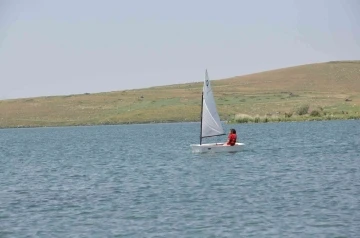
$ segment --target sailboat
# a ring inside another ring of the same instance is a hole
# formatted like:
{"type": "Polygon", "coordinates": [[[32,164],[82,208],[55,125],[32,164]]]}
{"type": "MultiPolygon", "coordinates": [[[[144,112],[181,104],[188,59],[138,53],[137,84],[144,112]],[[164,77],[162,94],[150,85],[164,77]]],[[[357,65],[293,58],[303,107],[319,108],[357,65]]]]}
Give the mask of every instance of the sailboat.
{"type": "Polygon", "coordinates": [[[203,138],[225,135],[224,130],[219,117],[216,106],[207,70],[206,69],[205,74],[202,96],[201,107],[200,139],[200,144],[191,144],[190,146],[193,152],[197,153],[212,152],[233,152],[240,151],[244,145],[243,143],[236,143],[234,146],[224,145],[224,143],[211,143],[203,144],[202,141],[203,138]]]}

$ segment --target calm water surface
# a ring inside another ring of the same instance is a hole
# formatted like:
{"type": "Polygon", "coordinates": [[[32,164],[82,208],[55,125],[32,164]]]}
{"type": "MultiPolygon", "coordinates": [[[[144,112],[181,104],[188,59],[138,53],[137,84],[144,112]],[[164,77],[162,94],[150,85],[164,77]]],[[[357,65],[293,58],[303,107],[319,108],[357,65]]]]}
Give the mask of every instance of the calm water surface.
{"type": "MultiPolygon", "coordinates": [[[[189,144],[198,143],[199,123],[140,125],[23,129],[12,129],[0,130],[0,237],[360,237],[360,121],[318,122],[225,125],[226,130],[233,126],[238,131],[238,135],[246,145],[244,152],[234,153],[198,155],[191,153],[189,144]]],[[[206,140],[205,142],[226,141],[225,136],[206,140]]]]}

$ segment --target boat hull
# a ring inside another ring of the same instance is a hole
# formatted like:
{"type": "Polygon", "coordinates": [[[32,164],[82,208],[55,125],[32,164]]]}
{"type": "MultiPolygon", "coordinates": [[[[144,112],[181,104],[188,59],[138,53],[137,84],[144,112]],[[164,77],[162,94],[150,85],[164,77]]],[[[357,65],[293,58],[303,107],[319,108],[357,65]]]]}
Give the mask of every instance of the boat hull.
{"type": "Polygon", "coordinates": [[[210,153],[225,152],[237,152],[242,150],[244,146],[244,144],[242,143],[237,143],[233,146],[224,145],[221,143],[211,143],[207,144],[194,144],[190,145],[191,148],[193,153],[207,153],[212,152],[210,153]]]}

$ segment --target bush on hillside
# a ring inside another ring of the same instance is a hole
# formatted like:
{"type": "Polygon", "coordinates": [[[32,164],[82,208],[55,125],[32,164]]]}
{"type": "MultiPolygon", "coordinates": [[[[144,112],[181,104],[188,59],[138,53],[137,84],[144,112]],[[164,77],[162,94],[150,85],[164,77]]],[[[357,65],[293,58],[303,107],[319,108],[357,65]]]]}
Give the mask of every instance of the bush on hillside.
{"type": "Polygon", "coordinates": [[[296,110],[296,113],[299,115],[303,115],[307,114],[309,109],[309,105],[303,105],[299,106],[296,110]]]}
{"type": "Polygon", "coordinates": [[[321,116],[320,112],[316,110],[312,110],[314,111],[311,111],[310,116],[317,117],[321,116]]]}
{"type": "Polygon", "coordinates": [[[289,118],[294,114],[291,112],[287,113],[285,113],[285,118],[289,118]]]}

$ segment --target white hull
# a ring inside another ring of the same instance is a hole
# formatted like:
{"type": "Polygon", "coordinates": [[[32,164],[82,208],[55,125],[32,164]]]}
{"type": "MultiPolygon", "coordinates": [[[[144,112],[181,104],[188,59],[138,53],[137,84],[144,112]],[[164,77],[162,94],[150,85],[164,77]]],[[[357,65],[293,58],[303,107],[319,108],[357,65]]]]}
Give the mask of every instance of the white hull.
{"type": "Polygon", "coordinates": [[[194,144],[190,145],[191,148],[193,153],[198,153],[213,152],[211,153],[220,152],[234,152],[241,151],[244,145],[243,143],[237,143],[233,146],[223,145],[223,143],[210,143],[208,144],[194,144]]]}

